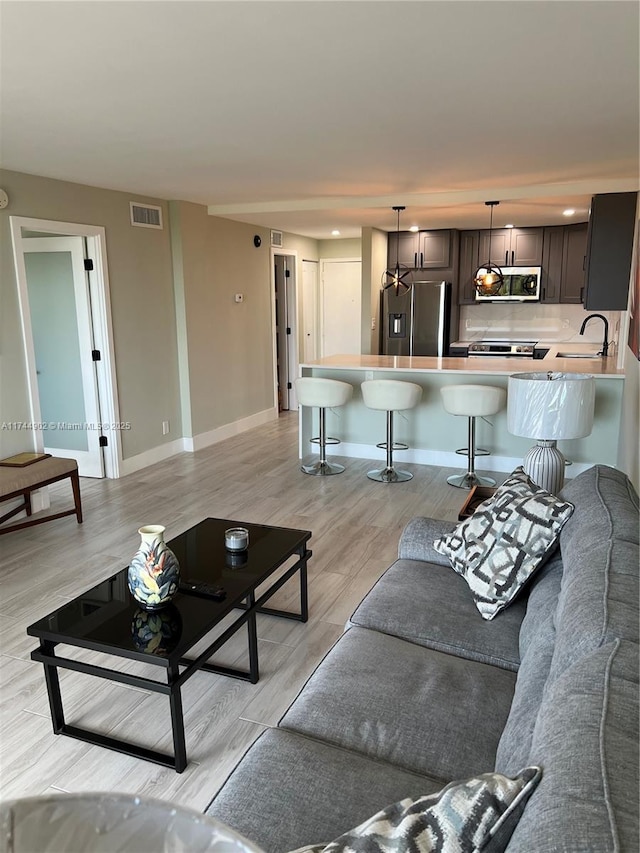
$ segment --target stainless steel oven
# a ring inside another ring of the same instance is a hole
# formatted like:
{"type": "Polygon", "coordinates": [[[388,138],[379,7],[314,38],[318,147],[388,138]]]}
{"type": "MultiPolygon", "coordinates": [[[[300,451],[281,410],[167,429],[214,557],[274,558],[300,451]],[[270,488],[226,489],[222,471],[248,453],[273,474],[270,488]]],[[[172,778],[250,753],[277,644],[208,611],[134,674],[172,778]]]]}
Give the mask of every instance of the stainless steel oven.
{"type": "Polygon", "coordinates": [[[522,302],[539,301],[541,290],[541,267],[502,267],[503,280],[494,293],[480,293],[476,291],[475,298],[476,302],[522,302]]]}

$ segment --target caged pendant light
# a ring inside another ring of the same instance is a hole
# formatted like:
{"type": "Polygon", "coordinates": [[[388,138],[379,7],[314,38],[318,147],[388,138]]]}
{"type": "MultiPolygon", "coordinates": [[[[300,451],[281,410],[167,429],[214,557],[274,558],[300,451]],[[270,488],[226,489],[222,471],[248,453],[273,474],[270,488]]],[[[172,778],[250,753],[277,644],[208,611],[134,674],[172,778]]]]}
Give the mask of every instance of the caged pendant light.
{"type": "Polygon", "coordinates": [[[484,203],[491,208],[490,220],[489,239],[488,258],[487,263],[479,267],[474,276],[474,282],[477,292],[484,296],[492,296],[498,293],[503,282],[503,275],[501,270],[498,266],[491,263],[491,243],[493,223],[493,208],[499,204],[499,201],[488,201],[484,203]]]}
{"type": "Polygon", "coordinates": [[[399,264],[399,240],[400,228],[399,223],[401,211],[405,210],[405,206],[395,206],[392,208],[397,214],[396,264],[394,269],[389,268],[384,271],[382,278],[382,291],[394,287],[396,295],[406,292],[410,290],[413,282],[413,276],[412,271],[408,266],[399,264]]]}

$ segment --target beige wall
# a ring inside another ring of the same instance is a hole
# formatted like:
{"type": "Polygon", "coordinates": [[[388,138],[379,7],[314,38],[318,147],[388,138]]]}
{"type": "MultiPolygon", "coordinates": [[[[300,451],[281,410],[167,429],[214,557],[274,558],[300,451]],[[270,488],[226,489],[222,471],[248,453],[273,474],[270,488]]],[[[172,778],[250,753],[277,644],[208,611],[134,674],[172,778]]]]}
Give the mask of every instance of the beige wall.
{"type": "Polygon", "coordinates": [[[363,307],[362,320],[362,353],[379,354],[380,296],[382,276],[387,266],[387,233],[373,228],[367,227],[362,229],[362,303],[363,307]],[[374,317],[376,329],[372,329],[372,321],[374,317]]]}
{"type": "Polygon", "coordinates": [[[190,408],[191,436],[198,436],[274,407],[274,380],[272,350],[272,311],[269,236],[268,230],[208,215],[205,206],[183,202],[171,202],[171,212],[174,234],[179,235],[179,250],[174,250],[176,297],[184,306],[178,310],[179,322],[178,335],[183,383],[183,406],[190,408]],[[255,234],[262,236],[262,245],[256,249],[252,243],[255,234]],[[235,293],[243,293],[244,301],[238,304],[234,301],[235,293]]]}
{"type": "MultiPolygon", "coordinates": [[[[127,458],[180,436],[182,431],[180,418],[175,317],[169,232],[130,226],[129,200],[162,205],[165,223],[167,219],[167,206],[161,200],[2,170],[0,180],[10,199],[9,206],[0,212],[0,242],[2,250],[0,292],[0,421],[29,421],[26,369],[18,304],[16,279],[9,229],[9,215],[100,226],[105,227],[118,392],[121,421],[131,421],[132,429],[122,433],[123,457],[127,458]],[[168,436],[162,436],[162,420],[169,420],[173,429],[168,436]]],[[[31,436],[0,429],[0,456],[31,447],[31,436]]]]}
{"type": "Polygon", "coordinates": [[[321,259],[333,259],[340,258],[357,259],[361,258],[362,250],[362,242],[360,238],[344,239],[337,239],[320,240],[318,242],[318,257],[321,259]]]}

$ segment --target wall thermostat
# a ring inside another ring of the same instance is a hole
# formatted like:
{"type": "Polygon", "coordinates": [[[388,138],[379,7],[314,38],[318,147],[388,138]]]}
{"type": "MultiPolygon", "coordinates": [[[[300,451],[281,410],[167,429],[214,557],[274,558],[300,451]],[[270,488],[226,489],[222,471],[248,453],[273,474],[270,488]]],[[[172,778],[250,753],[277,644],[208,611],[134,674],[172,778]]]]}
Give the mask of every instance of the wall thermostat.
{"type": "Polygon", "coordinates": [[[7,193],[4,190],[0,189],[0,210],[8,206],[9,200],[7,193]]]}
{"type": "Polygon", "coordinates": [[[259,235],[255,235],[253,239],[254,246],[257,248],[261,246],[262,241],[260,236],[259,235]]]}

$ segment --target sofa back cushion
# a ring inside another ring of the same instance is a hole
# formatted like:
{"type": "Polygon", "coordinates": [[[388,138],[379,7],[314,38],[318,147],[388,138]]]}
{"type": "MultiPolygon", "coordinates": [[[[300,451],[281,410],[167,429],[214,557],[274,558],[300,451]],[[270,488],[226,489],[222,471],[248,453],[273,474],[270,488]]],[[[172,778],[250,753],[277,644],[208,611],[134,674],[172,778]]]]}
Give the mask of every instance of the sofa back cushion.
{"type": "Polygon", "coordinates": [[[556,614],[556,647],[550,678],[555,679],[568,667],[599,646],[619,638],[638,642],[639,559],[638,536],[638,498],[625,474],[603,466],[595,466],[571,482],[562,492],[575,504],[575,512],[563,530],[559,541],[563,563],[563,576],[556,614]]]}
{"type": "Polygon", "coordinates": [[[638,706],[637,689],[638,646],[634,643],[618,640],[599,647],[565,670],[554,682],[547,685],[534,728],[530,755],[543,769],[542,781],[531,798],[507,848],[510,853],[529,853],[533,850],[561,850],[565,853],[630,851],[638,849],[638,706]]]}

